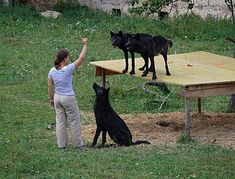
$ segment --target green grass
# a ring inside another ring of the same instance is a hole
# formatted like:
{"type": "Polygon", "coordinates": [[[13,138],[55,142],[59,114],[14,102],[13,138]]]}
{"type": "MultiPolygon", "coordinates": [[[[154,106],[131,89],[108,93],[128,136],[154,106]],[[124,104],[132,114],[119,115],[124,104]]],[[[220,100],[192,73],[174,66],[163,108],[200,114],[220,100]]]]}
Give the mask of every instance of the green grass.
{"type": "MultiPolygon", "coordinates": [[[[74,61],[82,47],[80,40],[80,35],[88,37],[89,41],[89,52],[82,66],[74,76],[74,86],[81,111],[93,111],[94,93],[91,86],[94,81],[100,82],[100,77],[94,77],[94,67],[89,65],[89,61],[123,58],[122,52],[111,47],[109,37],[109,30],[115,31],[122,30],[126,32],[146,32],[152,34],[160,34],[172,39],[174,45],[169,53],[178,53],[202,50],[227,56],[232,56],[231,44],[224,39],[228,36],[234,37],[235,27],[228,21],[209,18],[204,20],[198,17],[179,17],[162,21],[133,17],[118,17],[76,6],[76,7],[62,9],[63,16],[57,19],[47,19],[40,16],[38,12],[32,9],[22,7],[8,8],[0,8],[0,149],[0,178],[141,178],[231,178],[235,176],[234,151],[211,145],[201,145],[197,144],[170,146],[159,146],[151,145],[147,147],[141,147],[97,148],[82,152],[75,151],[72,147],[65,151],[58,150],[56,146],[55,131],[46,129],[47,125],[55,121],[54,114],[50,109],[47,94],[47,73],[53,65],[53,58],[56,51],[61,48],[68,48],[74,61]]],[[[126,75],[108,76],[111,88],[110,99],[113,106],[118,113],[141,113],[148,112],[152,113],[161,112],[183,111],[183,99],[176,94],[182,89],[177,86],[169,86],[174,92],[167,101],[163,108],[159,111],[160,104],[153,101],[153,95],[144,93],[140,87],[145,80],[134,78],[126,75]]],[[[227,107],[228,97],[203,98],[203,111],[225,111],[227,107]]],[[[82,118],[82,124],[93,122],[82,118]]],[[[196,108],[194,102],[191,107],[196,108]]],[[[62,8],[58,6],[57,10],[62,8]]],[[[90,144],[85,140],[86,144],[90,144]]]]}

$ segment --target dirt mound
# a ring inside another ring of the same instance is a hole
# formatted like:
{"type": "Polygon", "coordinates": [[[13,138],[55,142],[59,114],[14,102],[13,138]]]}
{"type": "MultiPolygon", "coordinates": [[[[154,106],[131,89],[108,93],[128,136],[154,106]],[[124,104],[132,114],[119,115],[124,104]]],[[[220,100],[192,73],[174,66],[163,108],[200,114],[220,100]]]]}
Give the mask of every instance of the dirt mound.
{"type": "MultiPolygon", "coordinates": [[[[133,136],[133,141],[141,139],[150,141],[152,145],[168,144],[166,145],[172,144],[174,145],[181,134],[184,130],[184,113],[178,112],[172,113],[147,114],[125,115],[120,115],[127,124],[131,131],[133,136]]],[[[224,147],[229,148],[235,149],[235,113],[204,113],[200,114],[196,113],[192,113],[192,137],[200,143],[212,143],[220,145],[224,147]]],[[[82,117],[92,120],[91,124],[83,124],[83,137],[85,141],[92,142],[94,134],[96,128],[94,116],[92,113],[82,113],[82,117]]],[[[112,141],[108,140],[108,143],[113,143],[112,141]]]]}

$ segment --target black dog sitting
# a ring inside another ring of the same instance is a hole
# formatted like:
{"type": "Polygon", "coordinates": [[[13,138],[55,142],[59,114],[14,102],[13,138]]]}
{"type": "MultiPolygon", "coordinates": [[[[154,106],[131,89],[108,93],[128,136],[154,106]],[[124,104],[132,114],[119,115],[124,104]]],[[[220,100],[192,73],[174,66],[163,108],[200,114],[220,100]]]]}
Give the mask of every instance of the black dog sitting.
{"type": "Polygon", "coordinates": [[[103,146],[106,142],[106,133],[108,132],[109,135],[112,140],[116,143],[121,146],[127,146],[140,144],[144,143],[145,144],[151,144],[147,141],[140,141],[132,142],[132,135],[129,129],[125,123],[115,112],[111,106],[110,102],[109,101],[109,92],[110,88],[106,88],[98,86],[96,83],[93,83],[93,88],[96,94],[96,98],[94,106],[94,110],[96,121],[97,128],[96,131],[93,141],[92,146],[96,146],[98,138],[101,132],[102,132],[102,144],[103,146]]]}
{"type": "MultiPolygon", "coordinates": [[[[133,74],[135,74],[135,58],[134,53],[135,51],[128,50],[125,44],[129,41],[128,40],[129,36],[133,36],[135,34],[124,33],[121,31],[117,32],[119,33],[115,33],[111,31],[110,32],[110,39],[113,47],[117,47],[123,51],[125,58],[125,65],[126,63],[125,69],[121,72],[125,74],[128,70],[128,52],[130,52],[132,61],[132,68],[130,72],[131,76],[133,74]]],[[[139,33],[139,37],[142,38],[151,37],[151,35],[143,33],[139,33]]],[[[141,69],[144,68],[143,66],[141,69]]]]}
{"type": "Polygon", "coordinates": [[[145,64],[141,70],[144,70],[142,76],[147,76],[148,72],[151,71],[153,72],[152,80],[156,80],[157,79],[154,62],[154,56],[161,54],[163,57],[165,62],[166,74],[167,75],[171,75],[168,68],[167,59],[167,55],[169,47],[172,47],[173,44],[172,41],[165,38],[161,36],[157,36],[149,37],[142,38],[140,34],[135,34],[137,35],[130,35],[129,34],[127,43],[125,45],[127,49],[128,50],[134,52],[140,53],[143,58],[144,58],[145,64]],[[151,64],[150,68],[148,68],[148,64],[149,60],[147,59],[150,59],[151,64]]]}

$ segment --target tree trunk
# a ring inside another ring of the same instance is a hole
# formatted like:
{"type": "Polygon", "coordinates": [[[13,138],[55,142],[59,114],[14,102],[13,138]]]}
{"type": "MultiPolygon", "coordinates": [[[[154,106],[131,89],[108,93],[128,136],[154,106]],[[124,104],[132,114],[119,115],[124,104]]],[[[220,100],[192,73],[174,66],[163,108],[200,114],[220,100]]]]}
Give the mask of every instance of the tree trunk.
{"type": "Polygon", "coordinates": [[[7,6],[10,4],[9,0],[0,0],[0,5],[7,6]]]}
{"type": "MultiPolygon", "coordinates": [[[[233,0],[229,1],[231,2],[231,6],[232,18],[234,25],[235,23],[234,11],[234,7],[233,0]]],[[[234,51],[234,53],[235,53],[235,52],[234,51]]],[[[235,59],[235,56],[234,57],[235,59]]]]}

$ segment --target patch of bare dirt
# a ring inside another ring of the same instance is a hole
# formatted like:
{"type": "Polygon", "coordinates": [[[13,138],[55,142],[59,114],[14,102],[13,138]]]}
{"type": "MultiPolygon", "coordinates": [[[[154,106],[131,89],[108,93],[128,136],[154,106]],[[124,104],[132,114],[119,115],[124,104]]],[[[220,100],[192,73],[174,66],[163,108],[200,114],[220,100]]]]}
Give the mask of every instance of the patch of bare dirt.
{"type": "MultiPolygon", "coordinates": [[[[174,145],[181,134],[184,130],[184,113],[178,112],[172,113],[147,114],[125,115],[120,115],[126,123],[132,133],[133,137],[133,141],[141,139],[150,141],[154,145],[166,144],[174,145]]],[[[212,143],[217,144],[224,147],[229,148],[235,149],[235,114],[233,113],[192,113],[192,137],[200,143],[212,143]]],[[[83,124],[83,137],[85,141],[92,142],[96,127],[95,120],[93,113],[82,113],[82,117],[88,118],[92,120],[91,124],[83,124]]],[[[113,143],[109,138],[108,142],[113,143]]]]}

